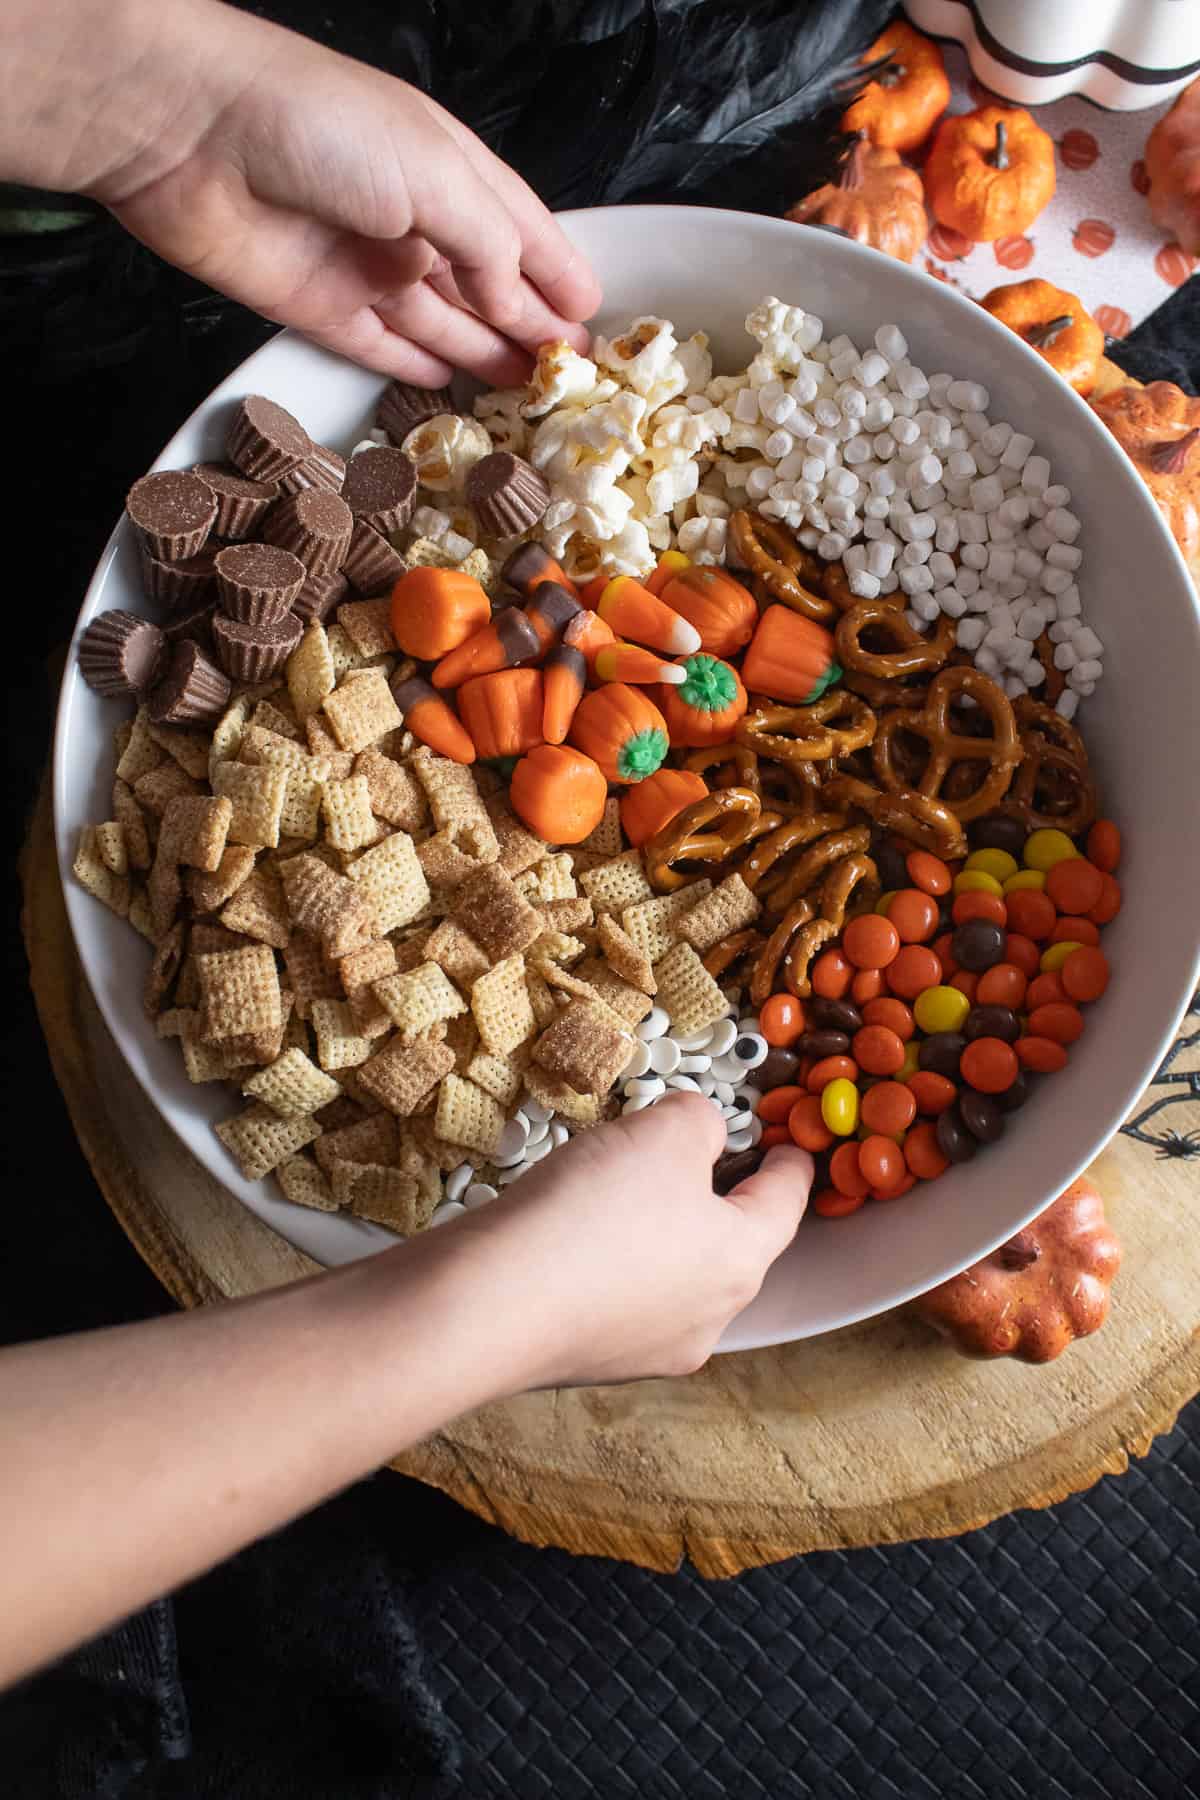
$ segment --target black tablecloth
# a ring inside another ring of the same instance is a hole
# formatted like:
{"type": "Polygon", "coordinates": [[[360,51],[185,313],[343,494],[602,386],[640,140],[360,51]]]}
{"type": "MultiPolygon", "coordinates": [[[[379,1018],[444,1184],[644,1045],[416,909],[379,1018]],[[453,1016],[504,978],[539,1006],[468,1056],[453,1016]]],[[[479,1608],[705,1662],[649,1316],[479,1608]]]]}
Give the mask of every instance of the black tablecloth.
{"type": "MultiPolygon", "coordinates": [[[[1046,1513],[1015,1516],[958,1541],[810,1557],[719,1585],[521,1547],[420,1486],[386,1473],[368,1481],[0,1701],[0,1793],[22,1800],[80,1796],[338,1800],[510,1796],[865,1800],[1130,1800],[1184,1795],[1200,1786],[1197,1542],[1200,1417],[1194,1407],[1136,1469],[1046,1513]]],[[[71,273],[46,265],[36,321],[0,268],[0,320],[5,320],[7,441],[22,463],[3,491],[8,842],[14,843],[46,759],[53,698],[52,662],[125,490],[196,401],[266,333],[262,325],[134,257],[71,273]]],[[[2,1072],[6,1192],[0,1212],[0,1342],[149,1315],[169,1304],[108,1213],[73,1138],[36,1024],[18,937],[16,884],[10,882],[2,1072]]],[[[1200,321],[1191,283],[1113,355],[1141,377],[1200,378],[1200,321]]]]}

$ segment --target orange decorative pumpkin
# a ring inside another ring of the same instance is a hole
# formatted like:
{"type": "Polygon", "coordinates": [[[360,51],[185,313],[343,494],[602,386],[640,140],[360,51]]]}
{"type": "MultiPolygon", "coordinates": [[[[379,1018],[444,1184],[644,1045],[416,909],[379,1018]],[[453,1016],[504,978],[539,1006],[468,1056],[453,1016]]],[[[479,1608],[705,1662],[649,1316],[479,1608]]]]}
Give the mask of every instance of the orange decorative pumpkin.
{"type": "Polygon", "coordinates": [[[520,758],[512,772],[509,794],[510,803],[520,819],[531,831],[551,844],[575,844],[586,838],[602,821],[607,797],[607,783],[598,765],[583,753],[564,745],[538,745],[520,758]]]}
{"type": "Polygon", "coordinates": [[[1177,241],[1185,253],[1200,255],[1200,79],[1185,88],[1168,112],[1154,126],[1146,143],[1144,164],[1150,211],[1155,221],[1177,241]]]}
{"type": "Polygon", "coordinates": [[[749,642],[757,623],[758,609],[751,592],[722,568],[693,564],[676,573],[659,591],[662,601],[694,626],[701,635],[700,650],[714,656],[729,658],[749,642]]]}
{"type": "Polygon", "coordinates": [[[1080,1178],[1035,1221],[981,1262],[912,1302],[914,1311],[967,1355],[986,1358],[1011,1355],[1024,1362],[1043,1363],[1055,1359],[1074,1341],[1100,1330],[1108,1314],[1111,1284],[1123,1257],[1120,1242],[1106,1223],[1102,1198],[1086,1178],[1080,1178]]]}
{"type": "Polygon", "coordinates": [[[672,747],[701,748],[731,740],[738,721],[747,710],[747,693],[736,671],[729,663],[702,652],[682,660],[687,677],[682,684],[662,685],[657,691],[657,700],[667,725],[672,747]]]}
{"type": "Polygon", "coordinates": [[[1078,392],[1086,395],[1094,387],[1104,349],[1104,333],[1078,297],[1042,279],[1033,278],[996,287],[981,302],[986,310],[1028,342],[1078,392]]]}
{"type": "Polygon", "coordinates": [[[586,694],[575,711],[570,734],[571,743],[595,761],[608,781],[625,784],[640,782],[660,767],[668,750],[668,733],[663,715],[642,689],[620,683],[609,683],[586,694]]]}
{"type": "Polygon", "coordinates": [[[949,103],[951,90],[940,48],[901,20],[890,25],[869,48],[861,60],[863,64],[877,63],[882,56],[889,59],[845,112],[841,128],[848,132],[865,131],[874,145],[904,153],[917,150],[949,103]]]}
{"type": "Polygon", "coordinates": [[[458,570],[421,566],[408,571],[396,581],[391,598],[391,626],[401,651],[422,661],[432,661],[445,655],[487,624],[492,613],[489,598],[478,581],[458,570]]]}
{"type": "Polygon", "coordinates": [[[834,637],[826,628],[783,605],[772,605],[765,610],[742,664],[741,675],[747,691],[784,702],[802,704],[814,701],[843,674],[834,657],[834,637]]]}
{"type": "Polygon", "coordinates": [[[482,675],[467,681],[456,691],[460,717],[474,743],[477,755],[483,759],[518,756],[543,742],[544,679],[538,669],[513,668],[482,675]]]}
{"type": "Polygon", "coordinates": [[[858,241],[909,263],[926,240],[928,228],[923,187],[919,174],[904,165],[895,149],[875,147],[861,130],[848,151],[836,180],[814,191],[790,209],[785,217],[799,223],[816,222],[832,226],[858,241]]]}
{"type": "Polygon", "coordinates": [[[1123,385],[1093,402],[1094,408],[1128,454],[1151,491],[1186,561],[1194,565],[1200,560],[1200,398],[1192,398],[1174,384],[1159,380],[1141,388],[1123,385]]]}
{"type": "Polygon", "coordinates": [[[669,768],[662,768],[641,782],[626,788],[620,799],[620,817],[625,836],[631,845],[639,847],[651,839],[683,809],[697,801],[706,798],[709,790],[702,776],[691,771],[669,768]]]}
{"type": "Polygon", "coordinates": [[[924,168],[925,194],[937,220],[978,242],[1022,235],[1053,197],[1056,184],[1053,138],[1023,109],[991,104],[969,113],[947,117],[939,127],[924,168]]]}

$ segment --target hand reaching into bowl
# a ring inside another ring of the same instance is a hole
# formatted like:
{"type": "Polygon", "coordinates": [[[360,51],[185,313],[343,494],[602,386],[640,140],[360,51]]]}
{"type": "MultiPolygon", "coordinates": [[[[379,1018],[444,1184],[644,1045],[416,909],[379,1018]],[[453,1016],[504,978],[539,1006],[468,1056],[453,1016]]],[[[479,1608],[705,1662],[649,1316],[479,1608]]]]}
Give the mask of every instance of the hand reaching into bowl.
{"type": "Polygon", "coordinates": [[[556,337],[586,348],[581,322],[595,310],[601,294],[592,272],[530,188],[449,113],[403,82],[213,0],[15,0],[0,29],[0,177],[95,197],[151,249],[201,281],[359,363],[419,385],[438,386],[459,366],[498,386],[525,380],[537,344],[556,337]]]}

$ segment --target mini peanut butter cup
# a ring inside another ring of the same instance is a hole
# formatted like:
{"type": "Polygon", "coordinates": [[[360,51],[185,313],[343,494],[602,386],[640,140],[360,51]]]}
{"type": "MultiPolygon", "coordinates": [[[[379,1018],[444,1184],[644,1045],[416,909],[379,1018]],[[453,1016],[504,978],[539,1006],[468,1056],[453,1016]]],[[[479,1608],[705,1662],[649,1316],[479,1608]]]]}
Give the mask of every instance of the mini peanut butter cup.
{"type": "Polygon", "coordinates": [[[382,392],[374,420],[398,444],[415,427],[438,415],[455,411],[449,388],[427,389],[393,379],[382,392]]]}
{"type": "Polygon", "coordinates": [[[140,547],[143,588],[147,598],[174,614],[184,609],[191,610],[216,598],[216,579],[215,560],[218,550],[211,539],[196,556],[174,563],[166,563],[152,556],[143,543],[140,547]]]}
{"type": "Polygon", "coordinates": [[[407,564],[380,533],[360,519],[356,519],[352,530],[349,548],[343,560],[342,569],[355,589],[365,597],[378,596],[390,591],[396,581],[407,572],[407,564]]]}
{"type": "Polygon", "coordinates": [[[248,543],[230,546],[220,552],[215,560],[219,604],[227,617],[252,625],[269,625],[284,617],[301,590],[307,573],[303,563],[289,551],[272,544],[248,543]]]}
{"type": "Polygon", "coordinates": [[[415,505],[417,482],[415,466],[401,450],[390,447],[374,447],[357,453],[349,462],[342,496],[356,517],[383,534],[398,530],[407,523],[415,505]]]}
{"type": "Polygon", "coordinates": [[[543,518],[550,501],[550,487],[544,476],[528,462],[511,452],[494,452],[475,463],[467,473],[466,496],[486,534],[501,538],[515,537],[535,526],[543,518]]]}
{"type": "Polygon", "coordinates": [[[179,562],[200,553],[213,528],[217,513],[216,499],[210,488],[193,472],[181,470],[167,470],[149,474],[135,482],[126,499],[126,511],[148,552],[159,562],[179,562]]]}
{"type": "Polygon", "coordinates": [[[310,574],[291,608],[292,614],[306,624],[315,619],[324,623],[351,592],[349,583],[342,572],[334,572],[326,574],[310,574]]]}
{"type": "Polygon", "coordinates": [[[305,628],[303,622],[290,613],[271,625],[255,625],[229,618],[218,611],[213,618],[213,635],[218,659],[222,667],[233,680],[252,685],[268,680],[278,672],[301,640],[305,628]]]}
{"type": "Polygon", "coordinates": [[[139,696],[154,685],[169,654],[165,633],[152,621],[122,609],[113,609],[101,614],[86,628],[79,641],[77,655],[81,675],[91,688],[105,697],[129,698],[139,696]]]}
{"type": "Polygon", "coordinates": [[[195,640],[186,639],[173,646],[165,673],[146,698],[148,716],[158,724],[179,725],[208,722],[217,719],[228,705],[231,689],[230,678],[208,658],[195,640]]]}
{"type": "Polygon", "coordinates": [[[241,473],[256,481],[277,482],[311,457],[315,446],[306,431],[287,410],[264,396],[250,395],[241,402],[233,419],[226,447],[227,455],[241,473]]]}
{"type": "Polygon", "coordinates": [[[309,575],[334,572],[339,569],[350,543],[353,515],[346,501],[337,495],[320,489],[312,489],[282,498],[274,507],[264,523],[263,535],[269,542],[290,552],[304,564],[309,575]]]}
{"type": "Polygon", "coordinates": [[[162,627],[167,643],[172,646],[185,640],[193,641],[210,656],[214,653],[212,633],[212,619],[216,609],[215,601],[209,601],[194,607],[185,609],[169,617],[162,627]]]}
{"type": "Polygon", "coordinates": [[[345,478],[346,468],[345,459],[328,447],[314,444],[312,453],[306,460],[280,479],[279,486],[283,493],[294,493],[315,489],[336,493],[340,492],[345,478]]]}
{"type": "Polygon", "coordinates": [[[219,464],[199,464],[191,471],[210,488],[215,496],[217,509],[213,532],[229,541],[242,541],[253,537],[259,523],[278,496],[277,483],[250,480],[232,467],[219,464]]]}

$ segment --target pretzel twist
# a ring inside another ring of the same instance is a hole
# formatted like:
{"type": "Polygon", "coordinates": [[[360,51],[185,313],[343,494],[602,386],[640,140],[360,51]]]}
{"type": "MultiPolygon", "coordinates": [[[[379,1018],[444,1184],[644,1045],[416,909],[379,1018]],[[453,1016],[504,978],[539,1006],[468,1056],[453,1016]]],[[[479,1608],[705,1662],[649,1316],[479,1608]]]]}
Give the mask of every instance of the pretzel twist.
{"type": "Polygon", "coordinates": [[[846,823],[846,813],[829,811],[790,819],[778,824],[770,834],[761,838],[741,863],[738,871],[746,885],[753,891],[783,857],[825,835],[843,828],[846,823]]]}
{"type": "Polygon", "coordinates": [[[724,863],[742,846],[761,814],[760,796],[748,789],[731,788],[715,790],[681,810],[644,846],[643,853],[648,880],[658,893],[667,893],[686,885],[695,877],[679,872],[674,865],[679,862],[724,863]]]}
{"type": "Polygon", "coordinates": [[[760,950],[764,943],[763,934],[752,928],[748,928],[723,938],[703,956],[702,961],[707,972],[715,979],[719,979],[736,963],[744,957],[760,950]]]}
{"type": "Polygon", "coordinates": [[[855,826],[830,833],[813,843],[795,863],[781,872],[778,878],[771,882],[762,896],[769,912],[774,916],[786,912],[796,900],[808,896],[825,878],[829,870],[844,857],[855,854],[866,854],[870,840],[870,829],[865,826],[855,826]]]}
{"type": "Polygon", "coordinates": [[[821,581],[821,565],[802,548],[785,528],[748,511],[739,509],[729,519],[730,554],[728,560],[733,566],[747,570],[755,577],[756,589],[815,622],[827,625],[836,615],[836,606],[832,600],[804,585],[801,575],[815,582],[821,581]]]}
{"type": "Polygon", "coordinates": [[[953,859],[966,854],[966,839],[958,819],[950,807],[939,800],[931,800],[911,789],[883,790],[854,775],[839,772],[821,790],[828,805],[864,811],[880,829],[895,833],[920,848],[931,850],[944,859],[953,859]]]}
{"type": "Polygon", "coordinates": [[[1025,695],[1017,701],[1015,709],[1022,760],[1000,810],[1024,824],[1029,831],[1052,826],[1073,836],[1086,829],[1096,816],[1096,793],[1086,747],[1076,728],[1049,705],[1025,695]]]}
{"type": "Polygon", "coordinates": [[[872,753],[875,772],[880,785],[893,791],[911,786],[927,799],[942,799],[963,823],[995,810],[1008,791],[1023,753],[1012,705],[998,684],[974,668],[957,667],[940,671],[931,683],[925,706],[918,711],[903,710],[885,714],[879,722],[872,753]],[[895,764],[894,739],[899,732],[926,740],[930,755],[919,781],[907,783],[895,764]],[[951,717],[951,704],[965,697],[972,700],[992,725],[991,737],[969,736],[957,730],[951,717]],[[947,791],[947,779],[954,764],[965,762],[986,764],[979,784],[966,796],[954,797],[954,785],[947,791]]]}
{"type": "Polygon", "coordinates": [[[758,793],[762,790],[757,752],[753,748],[732,740],[728,741],[694,750],[685,758],[684,767],[707,778],[711,770],[717,771],[716,777],[709,783],[710,787],[735,786],[758,793]]]}
{"type": "Polygon", "coordinates": [[[753,749],[760,757],[793,765],[838,759],[872,743],[876,730],[876,716],[866,701],[854,694],[835,690],[806,705],[762,704],[739,720],[735,733],[737,743],[753,749]]]}
{"type": "Polygon", "coordinates": [[[792,906],[774,928],[759,954],[751,978],[749,992],[751,1003],[756,1008],[761,1007],[776,989],[780,965],[798,933],[814,919],[814,909],[810,900],[802,899],[792,906]]]}
{"type": "Polygon", "coordinates": [[[839,620],[835,633],[837,659],[845,670],[871,675],[886,680],[902,679],[911,675],[941,669],[956,644],[955,620],[940,614],[934,634],[926,639],[907,621],[902,610],[887,598],[859,599],[839,620]],[[885,652],[869,651],[860,640],[868,629],[882,630],[897,647],[885,652]]]}

